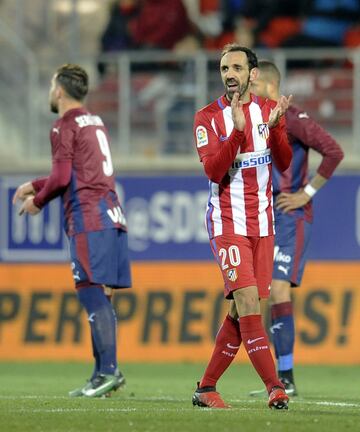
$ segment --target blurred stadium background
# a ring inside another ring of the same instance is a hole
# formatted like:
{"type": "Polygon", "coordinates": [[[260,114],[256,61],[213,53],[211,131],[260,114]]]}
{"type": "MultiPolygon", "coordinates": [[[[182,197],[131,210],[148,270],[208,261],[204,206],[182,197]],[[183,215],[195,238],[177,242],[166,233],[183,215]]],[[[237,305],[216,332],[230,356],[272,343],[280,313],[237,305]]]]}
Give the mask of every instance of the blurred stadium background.
{"type": "MultiPolygon", "coordinates": [[[[1,327],[0,360],[87,360],[90,347],[84,314],[80,319],[67,258],[67,244],[60,225],[62,219],[59,202],[53,202],[38,218],[20,218],[11,204],[11,197],[20,182],[48,172],[50,165],[49,129],[54,117],[49,113],[47,97],[50,78],[56,67],[65,62],[81,63],[90,72],[92,84],[87,106],[102,117],[110,130],[119,190],[127,212],[130,246],[133,261],[134,289],[115,298],[119,322],[119,356],[122,361],[205,361],[211,351],[214,336],[223,315],[222,283],[208,246],[203,220],[207,197],[207,183],[193,145],[192,121],[195,110],[217,97],[223,91],[218,71],[219,50],[207,48],[221,33],[222,1],[213,1],[207,12],[202,1],[183,1],[191,23],[187,43],[174,45],[171,49],[150,49],[146,46],[101,53],[100,41],[109,20],[110,0],[1,0],[0,5],[0,194],[0,323],[1,327]]],[[[345,152],[345,159],[334,177],[315,198],[315,216],[314,231],[303,286],[296,294],[297,328],[296,362],[304,363],[360,365],[360,348],[358,332],[360,322],[360,48],[349,46],[305,48],[268,47],[258,42],[255,46],[260,58],[274,58],[283,75],[283,94],[293,93],[295,101],[337,138],[345,152]]],[[[311,154],[312,171],[316,168],[320,157],[311,154]]],[[[248,361],[242,353],[238,361],[248,361]]]]}

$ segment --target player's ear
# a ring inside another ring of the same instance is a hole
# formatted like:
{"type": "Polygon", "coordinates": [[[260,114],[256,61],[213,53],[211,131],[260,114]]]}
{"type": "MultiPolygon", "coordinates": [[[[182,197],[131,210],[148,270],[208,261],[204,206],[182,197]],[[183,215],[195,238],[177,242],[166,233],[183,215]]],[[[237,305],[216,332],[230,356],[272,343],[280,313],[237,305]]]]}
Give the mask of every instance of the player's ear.
{"type": "Polygon", "coordinates": [[[250,82],[252,82],[258,78],[259,76],[259,69],[256,67],[255,67],[250,70],[250,82]]]}
{"type": "Polygon", "coordinates": [[[55,90],[55,95],[56,99],[60,99],[60,98],[64,97],[65,93],[64,89],[60,86],[62,85],[56,85],[55,90]]]}

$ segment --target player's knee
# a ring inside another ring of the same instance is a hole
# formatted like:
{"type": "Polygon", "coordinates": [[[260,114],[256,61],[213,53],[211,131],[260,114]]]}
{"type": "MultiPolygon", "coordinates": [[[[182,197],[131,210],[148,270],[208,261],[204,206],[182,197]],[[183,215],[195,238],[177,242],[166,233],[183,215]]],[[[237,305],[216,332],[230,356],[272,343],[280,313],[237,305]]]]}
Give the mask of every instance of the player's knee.
{"type": "Polygon", "coordinates": [[[290,283],[287,281],[278,280],[274,280],[272,283],[271,287],[270,302],[272,304],[277,304],[289,301],[291,300],[291,292],[290,283]]]}
{"type": "Polygon", "coordinates": [[[241,288],[233,292],[234,301],[235,301],[238,314],[240,317],[255,314],[260,314],[260,304],[258,296],[258,289],[254,286],[252,287],[241,288]]]}
{"type": "Polygon", "coordinates": [[[237,320],[239,316],[238,315],[236,304],[234,300],[231,300],[230,303],[229,309],[229,313],[230,317],[236,320],[237,320]]]}

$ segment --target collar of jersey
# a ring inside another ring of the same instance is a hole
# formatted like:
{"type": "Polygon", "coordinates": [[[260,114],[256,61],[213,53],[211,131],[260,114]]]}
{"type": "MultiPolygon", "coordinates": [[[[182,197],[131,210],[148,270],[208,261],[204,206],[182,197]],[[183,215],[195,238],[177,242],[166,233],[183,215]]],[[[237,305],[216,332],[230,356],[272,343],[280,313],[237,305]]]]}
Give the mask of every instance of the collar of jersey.
{"type": "Polygon", "coordinates": [[[79,107],[77,108],[73,108],[65,112],[62,118],[65,118],[74,114],[75,113],[79,112],[82,113],[87,113],[87,110],[83,107],[79,107]]]}

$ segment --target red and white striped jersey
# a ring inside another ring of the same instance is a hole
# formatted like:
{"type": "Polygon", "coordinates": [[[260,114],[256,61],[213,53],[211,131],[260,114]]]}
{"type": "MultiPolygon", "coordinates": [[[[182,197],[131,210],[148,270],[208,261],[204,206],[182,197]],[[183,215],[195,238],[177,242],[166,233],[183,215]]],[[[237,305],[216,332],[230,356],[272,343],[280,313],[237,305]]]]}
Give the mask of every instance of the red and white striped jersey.
{"type": "Polygon", "coordinates": [[[269,129],[268,124],[270,112],[275,107],[276,102],[251,95],[251,101],[243,106],[246,121],[246,125],[243,132],[234,129],[230,104],[224,95],[195,114],[194,131],[196,144],[200,159],[204,165],[205,172],[209,178],[209,197],[206,215],[206,225],[210,238],[225,234],[234,234],[246,236],[268,236],[274,234],[274,223],[272,193],[272,157],[281,171],[286,169],[291,159],[291,150],[287,138],[284,117],[275,128],[269,129]]]}

